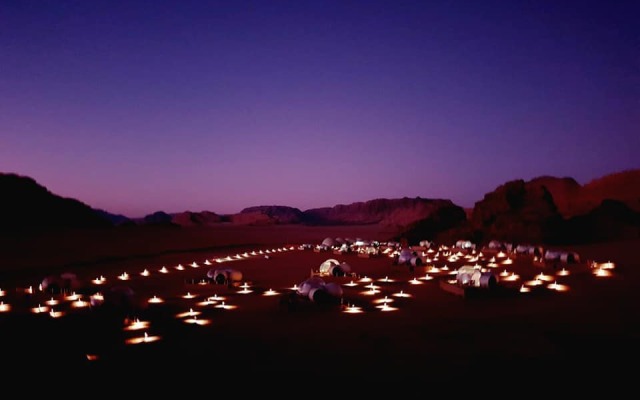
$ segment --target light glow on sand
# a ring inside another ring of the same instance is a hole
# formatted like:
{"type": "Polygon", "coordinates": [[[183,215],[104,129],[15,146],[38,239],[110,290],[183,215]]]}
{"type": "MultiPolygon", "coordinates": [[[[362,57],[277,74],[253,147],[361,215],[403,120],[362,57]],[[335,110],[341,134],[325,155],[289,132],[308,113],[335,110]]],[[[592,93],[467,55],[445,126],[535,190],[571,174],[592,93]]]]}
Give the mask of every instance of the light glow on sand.
{"type": "Polygon", "coordinates": [[[414,277],[414,278],[409,281],[410,284],[414,285],[418,285],[423,284],[423,282],[414,277]]]}
{"type": "Polygon", "coordinates": [[[85,301],[80,298],[76,299],[78,300],[72,302],[71,305],[71,307],[76,308],[83,308],[89,306],[89,302],[85,301]]]}
{"type": "Polygon", "coordinates": [[[154,342],[160,340],[160,336],[149,336],[147,332],[145,332],[143,336],[130,338],[125,341],[126,344],[137,344],[154,342]]]}
{"type": "Polygon", "coordinates": [[[38,314],[42,313],[46,313],[49,312],[49,307],[47,306],[43,306],[39,304],[37,307],[34,307],[31,309],[32,313],[38,314]]]}
{"type": "Polygon", "coordinates": [[[563,270],[558,271],[556,275],[561,276],[567,276],[571,273],[569,271],[564,268],[561,269],[563,270]]]}
{"type": "Polygon", "coordinates": [[[74,292],[71,294],[66,296],[65,299],[69,301],[75,301],[79,299],[80,297],[79,295],[74,292]]]}
{"type": "Polygon", "coordinates": [[[159,272],[165,274],[169,272],[169,270],[165,267],[167,266],[163,266],[163,267],[159,269],[159,272]]]}
{"type": "Polygon", "coordinates": [[[349,283],[345,283],[344,286],[353,287],[357,286],[359,284],[355,283],[352,279],[349,283]]]}
{"type": "Polygon", "coordinates": [[[548,285],[547,286],[548,289],[558,291],[566,291],[570,288],[567,285],[559,284],[555,281],[554,282],[548,285]]]}
{"type": "Polygon", "coordinates": [[[122,274],[118,276],[118,279],[125,281],[123,280],[129,280],[130,278],[129,274],[127,272],[123,272],[122,274]]]}
{"type": "Polygon", "coordinates": [[[57,311],[52,308],[49,312],[49,316],[53,318],[58,318],[64,315],[65,314],[61,311],[57,311]]]}
{"type": "Polygon", "coordinates": [[[600,277],[610,277],[613,275],[611,271],[609,269],[597,268],[593,271],[593,272],[595,276],[600,277]]]}
{"type": "Polygon", "coordinates": [[[140,274],[141,276],[145,276],[145,277],[150,275],[150,273],[148,269],[144,269],[140,274]]]}
{"type": "Polygon", "coordinates": [[[6,294],[6,292],[4,290],[0,289],[0,297],[5,296],[6,294]]]}
{"type": "Polygon", "coordinates": [[[160,298],[155,295],[147,301],[150,303],[154,303],[155,304],[164,302],[162,301],[164,300],[160,298]]]}
{"type": "Polygon", "coordinates": [[[388,298],[388,296],[383,297],[385,298],[380,299],[376,299],[372,302],[375,304],[377,304],[376,307],[381,307],[386,304],[394,301],[394,299],[388,298]]]}
{"type": "Polygon", "coordinates": [[[50,306],[56,305],[60,302],[52,297],[44,303],[50,306]]]}
{"type": "Polygon", "coordinates": [[[0,303],[0,312],[9,312],[11,309],[11,305],[7,303],[1,302],[0,303]]]}
{"type": "Polygon", "coordinates": [[[384,312],[394,311],[398,310],[398,308],[390,306],[386,303],[379,307],[379,309],[384,312]]]}
{"type": "Polygon", "coordinates": [[[146,329],[148,328],[150,323],[147,321],[141,321],[140,319],[136,319],[132,321],[128,323],[127,323],[123,329],[126,331],[135,331],[139,330],[146,329]]]}
{"type": "Polygon", "coordinates": [[[194,317],[202,313],[199,311],[195,311],[191,308],[189,311],[180,313],[177,314],[176,317],[179,318],[194,317]]]}
{"type": "Polygon", "coordinates": [[[92,280],[92,284],[93,283],[97,285],[100,285],[105,283],[106,281],[106,279],[103,275],[92,280]]]}
{"type": "Polygon", "coordinates": [[[186,294],[182,296],[185,299],[192,299],[196,297],[195,295],[190,293],[191,292],[187,292],[186,294]]]}
{"type": "Polygon", "coordinates": [[[184,320],[185,323],[199,325],[204,326],[202,325],[207,325],[211,323],[211,321],[207,319],[202,319],[195,317],[191,318],[188,318],[184,320]]]}
{"type": "Polygon", "coordinates": [[[361,307],[353,305],[348,305],[342,312],[354,314],[359,313],[363,313],[363,311],[361,307]]]}
{"type": "Polygon", "coordinates": [[[523,284],[520,288],[519,292],[524,293],[530,292],[531,289],[528,287],[527,287],[523,284]]]}
{"type": "Polygon", "coordinates": [[[398,297],[402,297],[406,298],[411,297],[411,295],[401,290],[400,292],[392,294],[394,295],[392,296],[398,297]]]}
{"type": "Polygon", "coordinates": [[[541,273],[537,275],[536,274],[536,279],[547,282],[551,282],[553,280],[553,276],[541,273]]]}
{"type": "Polygon", "coordinates": [[[219,308],[227,310],[238,308],[236,306],[227,304],[223,301],[223,302],[214,306],[217,308],[219,308]]]}
{"type": "Polygon", "coordinates": [[[177,264],[179,265],[175,266],[175,269],[181,271],[183,271],[185,269],[183,265],[182,264],[177,264]]]}
{"type": "Polygon", "coordinates": [[[385,277],[378,280],[381,282],[386,282],[384,283],[390,282],[394,282],[394,280],[389,278],[390,277],[386,276],[385,277]]]}
{"type": "Polygon", "coordinates": [[[276,291],[272,289],[269,289],[262,294],[265,296],[272,296],[280,294],[276,291]]]}

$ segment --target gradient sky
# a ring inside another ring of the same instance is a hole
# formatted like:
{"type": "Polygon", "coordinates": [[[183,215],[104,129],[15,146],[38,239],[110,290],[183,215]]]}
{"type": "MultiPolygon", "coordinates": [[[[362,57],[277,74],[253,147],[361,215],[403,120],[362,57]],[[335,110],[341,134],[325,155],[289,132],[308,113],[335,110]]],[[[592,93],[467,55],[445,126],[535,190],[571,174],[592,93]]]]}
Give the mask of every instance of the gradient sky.
{"type": "Polygon", "coordinates": [[[111,212],[138,217],[160,210],[171,212],[207,210],[223,214],[258,205],[288,205],[302,210],[381,198],[419,197],[448,199],[467,208],[506,181],[547,175],[574,178],[581,184],[610,173],[640,167],[640,1],[634,1],[200,1],[3,0],[0,4],[0,171],[30,176],[53,192],[111,212]]]}

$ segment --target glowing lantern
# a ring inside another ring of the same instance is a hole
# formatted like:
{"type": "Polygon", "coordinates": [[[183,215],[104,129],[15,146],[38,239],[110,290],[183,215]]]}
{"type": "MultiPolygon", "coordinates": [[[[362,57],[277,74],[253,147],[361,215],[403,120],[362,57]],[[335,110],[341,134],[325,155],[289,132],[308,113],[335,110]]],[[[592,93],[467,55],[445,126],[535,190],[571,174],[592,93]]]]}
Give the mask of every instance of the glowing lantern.
{"type": "Polygon", "coordinates": [[[195,295],[194,295],[189,292],[186,293],[186,294],[182,296],[183,298],[187,299],[191,299],[195,298],[195,295]]]}
{"type": "Polygon", "coordinates": [[[380,308],[381,311],[385,312],[389,311],[393,311],[398,310],[398,308],[392,307],[385,303],[380,308]]]}
{"type": "Polygon", "coordinates": [[[92,283],[99,285],[103,284],[106,280],[106,279],[103,275],[92,280],[92,283]]]}
{"type": "Polygon", "coordinates": [[[142,321],[138,319],[135,319],[135,320],[127,324],[123,329],[127,331],[133,331],[138,330],[145,329],[149,327],[149,322],[147,321],[142,321]]]}
{"type": "Polygon", "coordinates": [[[211,321],[207,319],[200,319],[196,317],[192,317],[194,318],[188,318],[184,320],[185,323],[199,325],[206,325],[210,324],[211,321]]]}
{"type": "Polygon", "coordinates": [[[416,278],[414,278],[409,281],[410,284],[415,285],[423,284],[424,283],[420,281],[416,278]]]}
{"type": "Polygon", "coordinates": [[[40,304],[36,307],[34,307],[31,309],[33,313],[39,314],[41,313],[45,313],[49,311],[49,307],[45,306],[41,306],[40,304]]]}
{"type": "Polygon", "coordinates": [[[276,295],[279,293],[271,289],[270,289],[263,293],[264,296],[271,296],[276,295]]]}
{"type": "Polygon", "coordinates": [[[62,313],[64,312],[58,311],[53,310],[55,309],[51,309],[49,312],[50,317],[54,318],[58,318],[65,314],[62,313]]]}
{"type": "Polygon", "coordinates": [[[127,272],[123,272],[122,274],[118,276],[118,279],[123,280],[129,280],[129,278],[130,278],[128,273],[127,272]]]}
{"type": "Polygon", "coordinates": [[[139,274],[142,276],[149,276],[150,274],[150,272],[146,269],[145,269],[139,274]]]}
{"type": "Polygon", "coordinates": [[[178,264],[175,268],[177,270],[181,271],[185,269],[183,265],[182,264],[178,264]]]}
{"type": "Polygon", "coordinates": [[[560,276],[568,276],[570,274],[569,271],[564,268],[562,270],[557,272],[557,275],[560,276]]]}
{"type": "Polygon", "coordinates": [[[165,274],[169,272],[167,268],[164,265],[159,271],[160,273],[164,273],[165,274]]]}
{"type": "Polygon", "coordinates": [[[5,296],[6,294],[6,292],[4,290],[0,289],[0,297],[5,296]]]}
{"type": "Polygon", "coordinates": [[[411,295],[406,293],[401,290],[399,293],[395,293],[394,296],[399,297],[411,297],[411,295]]]}
{"type": "Polygon", "coordinates": [[[235,306],[231,305],[225,304],[225,302],[220,303],[222,304],[218,304],[214,306],[217,308],[225,309],[225,310],[237,308],[235,306]]]}
{"type": "Polygon", "coordinates": [[[154,295],[151,299],[148,300],[149,303],[162,303],[163,301],[162,299],[157,297],[157,296],[154,295]]]}
{"type": "Polygon", "coordinates": [[[612,274],[610,270],[601,268],[596,268],[593,273],[594,273],[595,276],[600,277],[608,277],[612,276],[612,274]]]}
{"type": "Polygon", "coordinates": [[[50,306],[56,305],[60,302],[57,300],[55,300],[52,296],[51,299],[45,302],[46,304],[50,306]]]}
{"type": "Polygon", "coordinates": [[[0,302],[0,312],[7,312],[11,310],[11,308],[10,304],[4,303],[5,302],[0,302]]]}
{"type": "Polygon", "coordinates": [[[363,311],[360,307],[352,305],[348,305],[342,312],[354,314],[357,313],[362,313],[363,311]]]}
{"type": "Polygon", "coordinates": [[[74,308],[83,308],[88,306],[89,304],[89,302],[85,301],[83,301],[79,296],[78,299],[72,302],[71,305],[74,308]]]}
{"type": "Polygon", "coordinates": [[[191,263],[191,267],[194,268],[198,268],[199,266],[195,261],[191,263]]]}
{"type": "Polygon", "coordinates": [[[79,295],[74,292],[64,298],[69,301],[74,301],[79,299],[80,297],[79,295]]]}
{"type": "Polygon", "coordinates": [[[125,343],[128,344],[137,344],[154,342],[160,339],[160,337],[158,336],[149,336],[145,331],[144,336],[131,338],[126,340],[125,343]]]}
{"type": "Polygon", "coordinates": [[[353,287],[358,285],[358,284],[353,282],[353,281],[352,279],[349,283],[343,284],[346,286],[353,287]]]}
{"type": "Polygon", "coordinates": [[[200,312],[199,311],[195,311],[192,309],[191,309],[187,312],[185,312],[177,314],[176,317],[181,318],[190,317],[194,317],[200,314],[200,312]]]}

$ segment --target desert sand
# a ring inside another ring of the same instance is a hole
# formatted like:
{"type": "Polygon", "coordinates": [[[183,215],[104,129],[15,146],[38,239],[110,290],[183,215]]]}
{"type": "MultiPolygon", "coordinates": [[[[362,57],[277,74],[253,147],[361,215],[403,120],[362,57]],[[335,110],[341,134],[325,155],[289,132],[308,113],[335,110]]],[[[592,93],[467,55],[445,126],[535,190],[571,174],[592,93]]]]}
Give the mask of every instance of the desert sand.
{"type": "Polygon", "coordinates": [[[391,233],[380,226],[305,227],[297,226],[123,229],[31,235],[19,234],[3,237],[0,326],[5,374],[63,381],[76,377],[86,383],[103,382],[149,385],[149,390],[204,385],[211,388],[231,387],[240,394],[320,386],[312,392],[335,390],[335,384],[372,395],[391,387],[399,393],[424,388],[471,388],[493,392],[512,387],[543,392],[553,387],[624,389],[630,370],[622,362],[636,360],[639,340],[638,240],[571,247],[581,256],[579,264],[535,265],[530,256],[508,254],[503,259],[479,250],[453,262],[444,257],[413,269],[395,264],[386,256],[367,257],[301,248],[303,244],[319,245],[325,237],[387,241],[391,233]],[[456,278],[449,273],[464,264],[488,264],[495,260],[491,269],[498,276],[518,276],[518,281],[499,280],[504,289],[466,298],[441,289],[439,281],[456,278]],[[352,275],[321,277],[327,282],[336,282],[344,289],[340,304],[322,305],[307,299],[287,300],[299,284],[316,272],[323,261],[331,258],[351,265],[352,275]],[[123,285],[133,289],[138,309],[127,313],[89,302],[90,296],[123,285]],[[83,284],[77,291],[55,294],[37,290],[45,275],[72,271],[83,284]],[[242,281],[230,286],[206,279],[208,270],[228,267],[242,272],[242,281]],[[613,267],[599,277],[593,266],[608,262],[613,267]],[[143,328],[129,330],[133,321],[143,328]],[[141,337],[141,343],[127,344],[141,337]]]}

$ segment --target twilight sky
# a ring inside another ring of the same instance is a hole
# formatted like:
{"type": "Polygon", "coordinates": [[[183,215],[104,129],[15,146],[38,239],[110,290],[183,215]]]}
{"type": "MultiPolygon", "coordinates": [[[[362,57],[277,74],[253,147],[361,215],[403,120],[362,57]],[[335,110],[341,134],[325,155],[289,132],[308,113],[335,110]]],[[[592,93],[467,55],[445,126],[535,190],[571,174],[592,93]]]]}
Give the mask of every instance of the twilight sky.
{"type": "Polygon", "coordinates": [[[448,199],[467,208],[506,181],[548,175],[574,178],[581,184],[610,173],[640,166],[640,1],[374,1],[233,1],[4,0],[0,4],[0,171],[30,176],[54,193],[133,218],[157,211],[175,212],[207,210],[223,214],[258,205],[285,205],[305,209],[383,198],[415,197],[448,199]]]}

